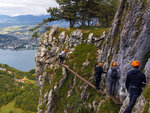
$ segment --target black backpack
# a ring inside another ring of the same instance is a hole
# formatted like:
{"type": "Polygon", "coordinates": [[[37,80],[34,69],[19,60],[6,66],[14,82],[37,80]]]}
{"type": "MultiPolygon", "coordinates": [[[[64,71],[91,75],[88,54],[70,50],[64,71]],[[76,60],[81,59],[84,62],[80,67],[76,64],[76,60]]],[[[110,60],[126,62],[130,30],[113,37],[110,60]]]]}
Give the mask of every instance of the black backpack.
{"type": "Polygon", "coordinates": [[[101,75],[103,70],[101,67],[96,67],[95,70],[95,76],[98,78],[100,78],[101,75]]]}
{"type": "Polygon", "coordinates": [[[113,68],[111,74],[110,75],[112,79],[117,79],[118,75],[117,69],[115,68],[113,68]]]}

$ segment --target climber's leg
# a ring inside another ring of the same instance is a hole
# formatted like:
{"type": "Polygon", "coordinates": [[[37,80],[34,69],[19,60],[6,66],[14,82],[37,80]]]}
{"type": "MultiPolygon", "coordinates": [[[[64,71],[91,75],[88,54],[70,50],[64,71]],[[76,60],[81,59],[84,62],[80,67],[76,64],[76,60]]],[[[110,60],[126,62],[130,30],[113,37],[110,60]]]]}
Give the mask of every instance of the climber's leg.
{"type": "Polygon", "coordinates": [[[100,89],[100,87],[99,87],[101,79],[96,78],[96,85],[95,83],[96,89],[100,89]]]}
{"type": "Polygon", "coordinates": [[[112,94],[114,97],[116,86],[116,80],[113,80],[112,87],[112,94]]]}
{"type": "Polygon", "coordinates": [[[63,63],[63,57],[60,55],[59,54],[60,63],[63,63]]]}
{"type": "Polygon", "coordinates": [[[130,94],[130,99],[129,104],[125,111],[123,112],[126,113],[131,113],[132,110],[136,102],[136,101],[139,96],[140,95],[134,94],[130,94]]]}
{"type": "Polygon", "coordinates": [[[110,80],[109,87],[109,94],[112,95],[112,88],[113,82],[114,81],[110,80]]]}

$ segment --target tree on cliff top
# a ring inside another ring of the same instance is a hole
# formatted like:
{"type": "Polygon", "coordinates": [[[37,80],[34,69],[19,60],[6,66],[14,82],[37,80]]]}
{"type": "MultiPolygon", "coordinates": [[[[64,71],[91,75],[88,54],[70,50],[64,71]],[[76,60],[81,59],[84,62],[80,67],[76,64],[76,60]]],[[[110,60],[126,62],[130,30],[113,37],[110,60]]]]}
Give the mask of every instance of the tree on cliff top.
{"type": "Polygon", "coordinates": [[[88,26],[94,25],[95,23],[100,21],[105,27],[109,27],[114,16],[116,12],[117,8],[118,0],[56,0],[56,1],[59,5],[59,7],[57,8],[52,8],[50,7],[47,11],[51,16],[54,20],[62,20],[69,21],[70,23],[70,27],[73,27],[76,23],[76,25],[84,27],[87,23],[88,26]]]}
{"type": "Polygon", "coordinates": [[[47,9],[47,11],[50,15],[50,18],[46,19],[44,19],[42,23],[39,24],[34,28],[29,31],[35,31],[32,37],[38,37],[39,28],[45,24],[53,21],[65,21],[70,23],[70,27],[79,26],[77,27],[93,26],[97,25],[100,27],[110,27],[112,21],[117,10],[117,8],[119,0],[56,0],[56,1],[59,5],[59,7],[55,7],[53,8],[51,7],[47,9]]]}

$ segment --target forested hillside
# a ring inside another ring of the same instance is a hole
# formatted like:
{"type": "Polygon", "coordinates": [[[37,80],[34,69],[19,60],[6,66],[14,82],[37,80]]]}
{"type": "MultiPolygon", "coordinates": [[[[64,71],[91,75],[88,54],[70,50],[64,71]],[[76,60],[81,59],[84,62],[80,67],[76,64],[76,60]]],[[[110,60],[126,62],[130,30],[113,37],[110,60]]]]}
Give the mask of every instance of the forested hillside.
{"type": "MultiPolygon", "coordinates": [[[[4,111],[5,107],[2,106],[6,105],[7,107],[7,104],[13,101],[16,103],[11,107],[14,107],[15,109],[20,108],[26,113],[37,112],[37,108],[39,93],[39,91],[35,81],[34,82],[35,76],[36,75],[32,73],[34,71],[30,71],[31,73],[27,72],[23,72],[15,69],[6,65],[0,64],[0,95],[0,113],[1,113],[1,111],[4,111]]],[[[11,112],[11,109],[10,110],[11,112]]]]}

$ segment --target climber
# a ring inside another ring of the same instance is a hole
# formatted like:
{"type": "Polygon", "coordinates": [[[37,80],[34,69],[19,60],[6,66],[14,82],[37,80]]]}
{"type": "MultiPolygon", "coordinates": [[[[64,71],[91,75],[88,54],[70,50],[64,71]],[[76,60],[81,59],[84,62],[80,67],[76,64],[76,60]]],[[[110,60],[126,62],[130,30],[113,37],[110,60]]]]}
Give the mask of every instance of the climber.
{"type": "Polygon", "coordinates": [[[119,81],[120,77],[120,69],[118,67],[116,61],[115,63],[114,61],[113,66],[108,72],[109,86],[109,94],[113,96],[114,96],[115,91],[116,87],[116,85],[119,81]]]}
{"type": "Polygon", "coordinates": [[[100,86],[101,77],[102,73],[107,73],[103,71],[103,63],[100,63],[98,67],[95,67],[95,73],[96,81],[95,86],[98,91],[100,89],[99,84],[100,86]]]}
{"type": "Polygon", "coordinates": [[[59,54],[60,63],[62,64],[64,60],[65,56],[65,53],[68,51],[65,50],[63,51],[59,54]]]}
{"type": "Polygon", "coordinates": [[[129,97],[130,99],[128,107],[125,109],[124,113],[131,113],[132,110],[135,104],[137,99],[140,95],[142,91],[142,86],[143,88],[146,84],[146,78],[144,73],[143,75],[142,71],[141,73],[139,69],[140,63],[139,61],[133,61],[131,65],[132,65],[133,70],[132,70],[127,73],[126,82],[125,84],[128,92],[129,93],[129,97]]]}

